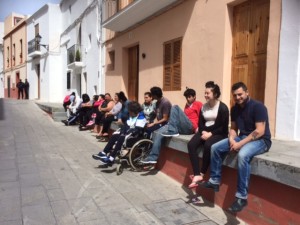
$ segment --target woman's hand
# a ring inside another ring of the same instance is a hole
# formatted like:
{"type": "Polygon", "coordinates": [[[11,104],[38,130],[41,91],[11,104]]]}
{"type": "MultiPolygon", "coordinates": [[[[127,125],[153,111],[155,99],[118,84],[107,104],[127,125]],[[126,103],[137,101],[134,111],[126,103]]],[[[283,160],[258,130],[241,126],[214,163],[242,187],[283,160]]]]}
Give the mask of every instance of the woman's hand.
{"type": "Polygon", "coordinates": [[[210,132],[202,131],[201,139],[206,140],[212,136],[212,133],[210,132]]]}

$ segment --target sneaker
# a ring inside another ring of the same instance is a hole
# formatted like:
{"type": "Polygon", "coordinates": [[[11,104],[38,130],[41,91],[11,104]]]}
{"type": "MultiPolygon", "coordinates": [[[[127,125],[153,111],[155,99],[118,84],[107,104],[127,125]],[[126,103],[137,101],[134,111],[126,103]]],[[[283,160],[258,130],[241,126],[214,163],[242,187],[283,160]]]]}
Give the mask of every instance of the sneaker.
{"type": "Polygon", "coordinates": [[[104,152],[99,152],[98,154],[94,154],[93,153],[92,158],[96,160],[101,160],[103,158],[107,158],[107,156],[104,152]]]}
{"type": "Polygon", "coordinates": [[[207,182],[199,183],[202,187],[210,189],[213,189],[215,193],[216,192],[219,192],[219,184],[214,184],[208,181],[207,182]]]}
{"type": "Polygon", "coordinates": [[[245,206],[247,206],[247,199],[244,199],[236,198],[235,202],[228,208],[228,210],[234,213],[242,211],[245,206]]]}
{"type": "Polygon", "coordinates": [[[157,160],[152,160],[147,159],[139,161],[144,164],[156,164],[157,162],[157,160]]]}
{"type": "Polygon", "coordinates": [[[179,133],[178,132],[170,131],[164,131],[166,132],[162,132],[162,136],[168,137],[172,137],[179,136],[179,133]]]}
{"type": "Polygon", "coordinates": [[[100,159],[102,163],[106,165],[110,165],[111,166],[114,162],[114,160],[111,160],[110,157],[104,157],[106,158],[102,158],[100,159]]]}

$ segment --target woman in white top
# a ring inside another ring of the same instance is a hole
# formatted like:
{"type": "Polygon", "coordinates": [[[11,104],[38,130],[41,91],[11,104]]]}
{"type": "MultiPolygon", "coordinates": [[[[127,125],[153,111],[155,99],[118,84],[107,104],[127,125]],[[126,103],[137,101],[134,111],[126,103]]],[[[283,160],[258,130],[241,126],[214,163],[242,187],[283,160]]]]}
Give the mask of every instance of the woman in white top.
{"type": "Polygon", "coordinates": [[[200,116],[198,130],[189,142],[188,145],[189,156],[192,164],[193,173],[190,177],[192,181],[188,188],[194,188],[198,186],[197,182],[201,182],[205,173],[206,173],[210,164],[210,156],[211,146],[215,143],[227,137],[228,135],[229,112],[228,108],[224,103],[219,100],[221,94],[219,86],[212,81],[208,81],[205,86],[205,96],[206,102],[202,107],[200,116]],[[200,171],[198,151],[197,150],[201,145],[203,148],[202,167],[200,171]]]}

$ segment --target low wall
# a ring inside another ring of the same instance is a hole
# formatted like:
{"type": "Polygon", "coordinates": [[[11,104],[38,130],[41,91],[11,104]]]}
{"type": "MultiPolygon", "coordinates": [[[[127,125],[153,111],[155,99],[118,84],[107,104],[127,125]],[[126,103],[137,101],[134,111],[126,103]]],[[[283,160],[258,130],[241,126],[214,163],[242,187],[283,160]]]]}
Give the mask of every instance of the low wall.
{"type": "MultiPolygon", "coordinates": [[[[287,224],[292,225],[300,224],[300,142],[289,142],[273,140],[273,145],[269,152],[255,157],[251,164],[251,175],[248,200],[248,206],[241,212],[236,215],[249,224],[257,224],[261,225],[268,224],[287,224]]],[[[161,171],[170,176],[187,187],[190,182],[189,175],[193,174],[187,149],[187,143],[192,136],[186,135],[181,135],[178,137],[168,138],[165,146],[161,151],[157,167],[161,171]]],[[[234,154],[225,159],[222,171],[222,182],[220,188],[220,192],[215,193],[211,190],[207,190],[200,187],[197,188],[197,193],[226,210],[234,200],[237,182],[236,158],[234,154]]],[[[202,151],[199,155],[201,163],[202,151]]],[[[204,178],[209,179],[209,173],[204,178]]]]}

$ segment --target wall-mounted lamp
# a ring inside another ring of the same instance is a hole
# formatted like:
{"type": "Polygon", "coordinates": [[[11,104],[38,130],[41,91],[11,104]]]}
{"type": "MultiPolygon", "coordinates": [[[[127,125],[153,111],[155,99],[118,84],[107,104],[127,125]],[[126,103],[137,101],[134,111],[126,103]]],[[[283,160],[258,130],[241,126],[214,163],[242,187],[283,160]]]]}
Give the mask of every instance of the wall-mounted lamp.
{"type": "Polygon", "coordinates": [[[42,38],[39,33],[38,33],[35,38],[35,40],[38,46],[43,46],[48,52],[49,49],[49,45],[41,44],[40,43],[40,42],[42,38]]]}
{"type": "Polygon", "coordinates": [[[146,58],[146,54],[144,53],[142,53],[142,58],[145,59],[146,58]]]}

